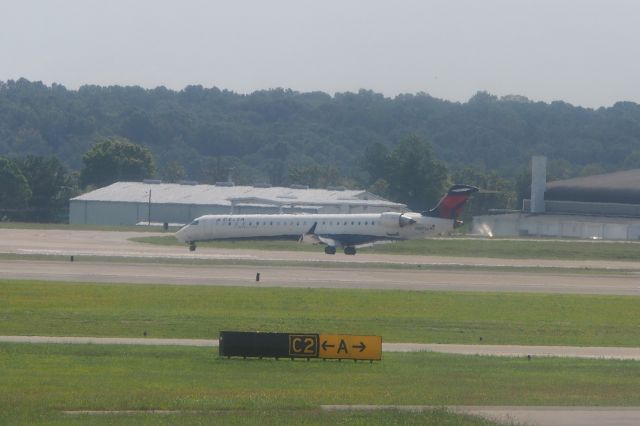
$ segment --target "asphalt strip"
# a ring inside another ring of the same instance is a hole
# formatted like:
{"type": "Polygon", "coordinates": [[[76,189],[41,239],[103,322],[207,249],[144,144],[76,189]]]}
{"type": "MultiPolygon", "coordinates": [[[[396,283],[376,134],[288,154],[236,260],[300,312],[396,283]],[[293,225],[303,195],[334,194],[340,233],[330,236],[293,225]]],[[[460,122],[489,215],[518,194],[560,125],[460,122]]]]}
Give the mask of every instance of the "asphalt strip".
{"type": "Polygon", "coordinates": [[[363,411],[394,410],[414,412],[430,411],[439,408],[444,408],[456,413],[480,416],[494,421],[519,424],[547,426],[600,426],[605,425],[614,426],[637,426],[640,422],[640,407],[626,407],[550,406],[450,406],[442,407],[422,405],[322,405],[321,409],[325,411],[363,411]]]}
{"type": "MultiPolygon", "coordinates": [[[[503,345],[477,345],[443,344],[401,343],[383,343],[383,352],[433,352],[470,355],[516,357],[562,357],[600,359],[640,360],[640,348],[608,347],[539,346],[503,345]]],[[[94,337],[62,337],[40,336],[0,336],[0,343],[66,344],[134,345],[165,346],[218,347],[218,340],[194,339],[134,338],[94,337]]]]}
{"type": "MultiPolygon", "coordinates": [[[[508,424],[521,424],[545,426],[567,426],[571,425],[592,426],[610,425],[625,426],[635,426],[639,424],[640,418],[640,407],[613,407],[565,406],[444,406],[416,405],[321,405],[320,409],[327,412],[344,411],[366,411],[393,410],[413,412],[425,412],[441,409],[445,409],[455,413],[473,415],[508,424]]],[[[162,410],[151,409],[147,410],[87,410],[63,411],[64,414],[74,416],[115,416],[145,414],[162,415],[207,414],[229,413],[229,410],[162,410]]],[[[250,410],[233,410],[237,412],[247,412],[250,410]]]]}

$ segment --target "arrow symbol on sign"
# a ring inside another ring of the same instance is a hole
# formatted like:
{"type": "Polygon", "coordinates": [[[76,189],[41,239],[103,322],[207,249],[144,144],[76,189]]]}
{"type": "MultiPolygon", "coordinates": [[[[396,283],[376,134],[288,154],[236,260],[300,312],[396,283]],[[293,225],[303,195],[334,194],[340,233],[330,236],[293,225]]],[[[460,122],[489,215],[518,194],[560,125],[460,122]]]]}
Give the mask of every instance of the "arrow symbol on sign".
{"type": "Polygon", "coordinates": [[[329,343],[325,340],[324,342],[323,340],[322,346],[321,344],[323,350],[326,351],[327,351],[327,348],[332,348],[336,346],[334,345],[330,345],[326,343],[329,343]]]}
{"type": "Polygon", "coordinates": [[[359,352],[363,352],[366,348],[365,344],[364,344],[361,340],[360,345],[355,345],[351,347],[354,348],[358,348],[360,349],[359,352]]]}

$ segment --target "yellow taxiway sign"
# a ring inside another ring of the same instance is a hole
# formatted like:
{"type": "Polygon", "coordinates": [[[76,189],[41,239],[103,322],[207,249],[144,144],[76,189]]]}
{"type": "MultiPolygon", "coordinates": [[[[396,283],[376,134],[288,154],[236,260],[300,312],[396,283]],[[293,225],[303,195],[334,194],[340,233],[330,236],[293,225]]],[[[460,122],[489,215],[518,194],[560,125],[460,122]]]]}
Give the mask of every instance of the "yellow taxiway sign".
{"type": "Polygon", "coordinates": [[[343,359],[366,360],[381,360],[382,354],[382,341],[381,336],[338,335],[330,334],[319,334],[319,348],[318,357],[328,359],[343,359]]]}

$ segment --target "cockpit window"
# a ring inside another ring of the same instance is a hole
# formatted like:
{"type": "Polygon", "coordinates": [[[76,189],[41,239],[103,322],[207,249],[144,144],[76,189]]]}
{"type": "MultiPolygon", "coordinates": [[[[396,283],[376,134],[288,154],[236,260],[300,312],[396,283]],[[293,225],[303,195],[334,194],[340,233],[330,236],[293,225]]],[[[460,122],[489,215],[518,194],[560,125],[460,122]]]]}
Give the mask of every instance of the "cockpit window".
{"type": "Polygon", "coordinates": [[[199,223],[199,221],[198,220],[194,220],[190,225],[198,225],[199,223]]]}

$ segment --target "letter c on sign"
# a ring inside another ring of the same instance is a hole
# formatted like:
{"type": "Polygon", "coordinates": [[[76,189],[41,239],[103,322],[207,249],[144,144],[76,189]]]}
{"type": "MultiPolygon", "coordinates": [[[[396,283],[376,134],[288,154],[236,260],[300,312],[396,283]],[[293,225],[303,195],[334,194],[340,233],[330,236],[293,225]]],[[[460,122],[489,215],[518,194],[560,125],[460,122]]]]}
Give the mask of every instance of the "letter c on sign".
{"type": "Polygon", "coordinates": [[[301,348],[302,339],[298,337],[296,337],[292,339],[292,348],[294,353],[301,353],[303,350],[302,346],[301,348]]]}

